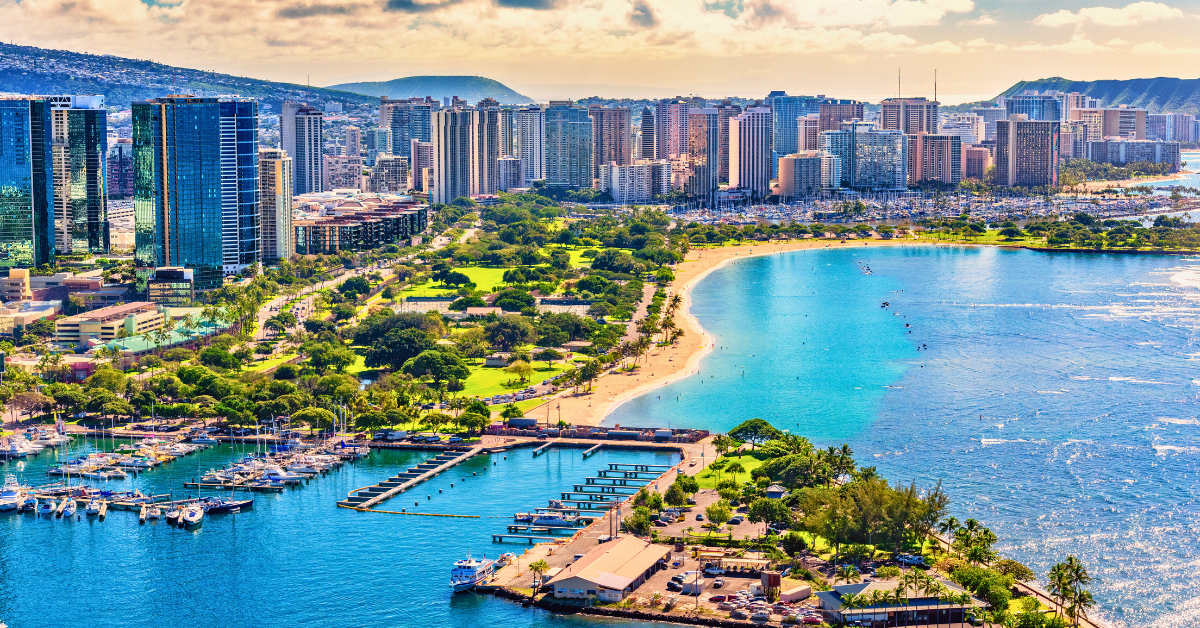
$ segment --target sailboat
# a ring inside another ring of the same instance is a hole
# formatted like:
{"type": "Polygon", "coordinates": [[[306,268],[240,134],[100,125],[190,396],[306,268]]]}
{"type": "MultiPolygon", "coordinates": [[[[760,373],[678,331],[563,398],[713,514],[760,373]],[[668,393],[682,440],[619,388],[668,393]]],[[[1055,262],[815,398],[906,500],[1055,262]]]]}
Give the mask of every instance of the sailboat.
{"type": "Polygon", "coordinates": [[[69,496],[65,498],[66,504],[62,512],[62,517],[65,519],[69,519],[75,515],[77,511],[77,504],[75,498],[69,496]]]}
{"type": "Polygon", "coordinates": [[[166,511],[165,518],[168,524],[173,525],[178,521],[181,515],[181,508],[177,505],[173,505],[166,511]]]}
{"type": "Polygon", "coordinates": [[[97,497],[93,496],[89,501],[85,509],[85,513],[89,516],[98,515],[101,509],[101,500],[97,497]]]}

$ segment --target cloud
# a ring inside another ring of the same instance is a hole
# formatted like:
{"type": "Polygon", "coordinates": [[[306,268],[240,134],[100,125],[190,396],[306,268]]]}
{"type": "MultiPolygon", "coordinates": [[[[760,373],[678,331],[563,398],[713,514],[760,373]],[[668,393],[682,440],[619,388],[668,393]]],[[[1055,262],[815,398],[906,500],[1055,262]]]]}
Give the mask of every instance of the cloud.
{"type": "Polygon", "coordinates": [[[881,32],[865,36],[858,42],[861,47],[869,51],[894,51],[901,48],[909,48],[917,44],[916,40],[906,35],[881,32]]]}
{"type": "Polygon", "coordinates": [[[1050,44],[1032,43],[1020,46],[1014,47],[1013,51],[1048,51],[1070,53],[1086,53],[1103,52],[1112,50],[1104,45],[1097,44],[1087,39],[1083,33],[1077,31],[1069,41],[1061,44],[1050,44]]]}
{"type": "Polygon", "coordinates": [[[407,13],[422,13],[434,11],[458,4],[464,0],[435,0],[429,1],[407,0],[387,0],[384,6],[384,10],[407,13]]]}
{"type": "Polygon", "coordinates": [[[1076,12],[1064,9],[1057,12],[1039,15],[1031,22],[1036,25],[1054,27],[1077,24],[1090,23],[1105,26],[1131,26],[1143,23],[1182,18],[1186,16],[1183,11],[1158,2],[1140,1],[1120,8],[1100,7],[1083,8],[1076,12]]]}
{"type": "Polygon", "coordinates": [[[913,49],[917,52],[922,53],[956,54],[963,52],[960,46],[949,41],[939,41],[939,42],[918,46],[913,49]]]}
{"type": "Polygon", "coordinates": [[[959,26],[989,26],[998,24],[998,21],[985,13],[976,18],[971,20],[963,20],[958,23],[959,26]]]}
{"type": "Polygon", "coordinates": [[[1200,54],[1200,49],[1192,48],[1171,47],[1169,48],[1163,44],[1158,42],[1145,42],[1135,45],[1131,50],[1132,52],[1142,54],[1192,55],[1200,54]]]}
{"type": "Polygon", "coordinates": [[[318,16],[342,16],[351,15],[363,9],[365,5],[352,4],[340,5],[310,4],[298,4],[281,8],[275,13],[276,17],[283,19],[294,19],[318,16]]]}
{"type": "Polygon", "coordinates": [[[501,7],[512,8],[527,9],[546,10],[558,8],[562,3],[558,0],[494,0],[495,4],[501,7]]]}
{"type": "Polygon", "coordinates": [[[968,48],[974,49],[989,48],[999,51],[1007,50],[1009,46],[1002,44],[994,43],[990,42],[984,38],[977,38],[966,42],[964,45],[968,48]]]}
{"type": "Polygon", "coordinates": [[[766,24],[780,22],[791,24],[795,22],[795,16],[790,8],[782,3],[776,3],[769,0],[750,0],[744,4],[746,8],[745,17],[746,22],[755,27],[760,27],[766,24]]]}
{"type": "Polygon", "coordinates": [[[647,0],[633,0],[629,20],[634,25],[643,28],[653,28],[658,25],[658,19],[654,12],[652,7],[647,0]]]}
{"type": "Polygon", "coordinates": [[[1105,46],[1112,47],[1118,47],[1127,45],[1131,42],[1118,38],[1114,38],[1105,43],[1105,46]]]}

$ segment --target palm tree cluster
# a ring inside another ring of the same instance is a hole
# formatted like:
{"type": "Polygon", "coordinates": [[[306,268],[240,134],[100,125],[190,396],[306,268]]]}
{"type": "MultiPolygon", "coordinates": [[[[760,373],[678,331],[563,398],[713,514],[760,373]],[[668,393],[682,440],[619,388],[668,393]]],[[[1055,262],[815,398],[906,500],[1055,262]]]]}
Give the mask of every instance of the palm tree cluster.
{"type": "Polygon", "coordinates": [[[866,593],[859,594],[847,593],[840,596],[843,616],[848,610],[877,609],[881,612],[889,612],[888,626],[894,620],[896,625],[901,625],[902,620],[907,622],[906,613],[917,601],[921,601],[921,610],[937,612],[944,604],[952,609],[961,608],[965,609],[974,605],[974,599],[969,593],[954,591],[935,578],[920,570],[910,570],[899,579],[895,588],[890,590],[872,588],[866,593]]]}
{"type": "Polygon", "coordinates": [[[1087,570],[1075,556],[1071,555],[1064,561],[1053,565],[1049,573],[1049,588],[1051,595],[1060,608],[1071,621],[1072,625],[1077,625],[1080,618],[1086,619],[1088,610],[1096,606],[1092,594],[1083,587],[1091,583],[1092,579],[1087,570]]]}

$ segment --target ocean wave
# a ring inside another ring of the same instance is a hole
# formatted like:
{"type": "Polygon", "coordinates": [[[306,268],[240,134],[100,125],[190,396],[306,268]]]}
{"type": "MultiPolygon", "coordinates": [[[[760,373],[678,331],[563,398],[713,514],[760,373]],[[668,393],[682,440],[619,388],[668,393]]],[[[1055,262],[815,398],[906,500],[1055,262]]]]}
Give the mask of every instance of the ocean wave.
{"type": "Polygon", "coordinates": [[[1164,456],[1170,453],[1200,454],[1200,447],[1190,446],[1164,445],[1151,445],[1157,455],[1164,456]]]}
{"type": "Polygon", "coordinates": [[[1200,421],[1194,418],[1188,419],[1182,419],[1167,417],[1159,417],[1157,420],[1164,423],[1179,425],[1200,425],[1200,421]]]}
{"type": "Polygon", "coordinates": [[[1157,381],[1153,380],[1145,380],[1129,377],[1109,377],[1108,381],[1142,384],[1171,385],[1175,385],[1168,382],[1157,381]]]}
{"type": "Polygon", "coordinates": [[[1037,391],[1040,394],[1059,394],[1059,395],[1063,394],[1063,391],[1056,391],[1041,390],[1037,391]]]}

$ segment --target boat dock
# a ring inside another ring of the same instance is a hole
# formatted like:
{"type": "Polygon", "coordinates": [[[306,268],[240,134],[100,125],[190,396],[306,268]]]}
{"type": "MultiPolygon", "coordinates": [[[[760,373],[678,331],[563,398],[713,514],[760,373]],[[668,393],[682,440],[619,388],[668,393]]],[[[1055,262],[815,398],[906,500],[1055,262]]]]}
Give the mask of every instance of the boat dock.
{"type": "Polygon", "coordinates": [[[583,452],[582,457],[585,460],[592,455],[596,453],[603,447],[603,443],[594,446],[590,448],[583,452]]]}
{"type": "Polygon", "coordinates": [[[536,457],[542,453],[548,450],[553,444],[552,442],[548,442],[536,448],[532,453],[532,457],[536,457]]]}
{"type": "Polygon", "coordinates": [[[538,536],[514,534],[492,534],[493,543],[502,543],[508,540],[517,540],[524,541],[531,545],[535,544],[535,542],[550,541],[557,541],[567,537],[538,536]]]}
{"type": "Polygon", "coordinates": [[[466,451],[445,451],[406,471],[377,484],[352,491],[345,500],[338,502],[338,506],[362,510],[367,510],[483,452],[484,448],[480,446],[466,451]]]}
{"type": "Polygon", "coordinates": [[[241,479],[231,482],[216,483],[194,482],[184,482],[185,488],[194,489],[206,489],[218,491],[242,491],[265,492],[283,492],[284,486],[280,484],[262,484],[256,483],[248,479],[241,479]]]}

